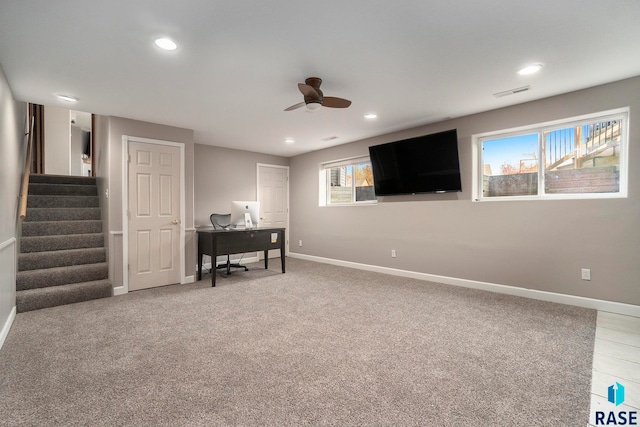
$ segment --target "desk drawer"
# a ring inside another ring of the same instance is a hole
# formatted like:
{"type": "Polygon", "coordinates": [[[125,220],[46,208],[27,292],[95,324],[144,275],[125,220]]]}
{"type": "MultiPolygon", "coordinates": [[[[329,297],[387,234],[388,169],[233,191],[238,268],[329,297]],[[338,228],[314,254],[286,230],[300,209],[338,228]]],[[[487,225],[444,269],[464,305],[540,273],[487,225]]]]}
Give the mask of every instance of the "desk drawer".
{"type": "Polygon", "coordinates": [[[217,247],[219,253],[238,253],[278,249],[281,247],[281,234],[277,232],[253,231],[243,231],[241,232],[232,232],[221,234],[217,236],[218,242],[217,247]],[[276,241],[272,243],[272,233],[277,235],[276,241]]]}

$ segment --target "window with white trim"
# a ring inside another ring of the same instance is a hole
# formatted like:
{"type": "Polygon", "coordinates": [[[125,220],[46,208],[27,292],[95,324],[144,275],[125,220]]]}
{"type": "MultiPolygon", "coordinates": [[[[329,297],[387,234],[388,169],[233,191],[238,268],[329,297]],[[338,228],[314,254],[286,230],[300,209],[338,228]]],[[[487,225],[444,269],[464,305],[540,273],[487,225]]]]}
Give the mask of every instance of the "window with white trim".
{"type": "Polygon", "coordinates": [[[493,132],[474,136],[474,200],[504,200],[625,197],[627,190],[628,108],[503,131],[493,132]]]}
{"type": "Polygon", "coordinates": [[[346,205],[370,203],[375,203],[377,199],[375,195],[371,162],[368,156],[359,157],[329,162],[322,164],[320,170],[320,206],[337,205],[346,205]]]}

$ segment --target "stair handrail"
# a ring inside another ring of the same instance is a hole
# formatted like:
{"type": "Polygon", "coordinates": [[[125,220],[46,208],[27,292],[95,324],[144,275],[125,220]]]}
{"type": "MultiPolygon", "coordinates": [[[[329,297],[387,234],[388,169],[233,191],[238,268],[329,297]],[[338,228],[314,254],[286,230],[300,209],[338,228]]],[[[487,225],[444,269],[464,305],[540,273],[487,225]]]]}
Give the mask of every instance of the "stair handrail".
{"type": "Polygon", "coordinates": [[[34,117],[31,117],[28,135],[27,151],[26,156],[25,167],[22,184],[20,196],[20,219],[23,220],[26,218],[27,204],[28,191],[31,167],[32,159],[33,127],[34,129],[34,117]]]}

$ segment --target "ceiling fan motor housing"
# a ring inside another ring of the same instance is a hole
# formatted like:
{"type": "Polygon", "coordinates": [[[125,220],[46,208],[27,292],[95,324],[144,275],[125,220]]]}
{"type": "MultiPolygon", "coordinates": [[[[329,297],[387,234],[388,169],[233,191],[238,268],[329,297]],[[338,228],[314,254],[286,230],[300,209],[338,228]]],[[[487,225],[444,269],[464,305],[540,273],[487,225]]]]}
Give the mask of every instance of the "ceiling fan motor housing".
{"type": "Polygon", "coordinates": [[[319,90],[319,88],[322,82],[322,79],[317,77],[310,77],[305,79],[305,84],[306,84],[313,87],[314,89],[319,90]]]}
{"type": "Polygon", "coordinates": [[[310,77],[305,79],[305,83],[313,88],[317,94],[317,96],[313,94],[309,94],[304,96],[304,100],[307,105],[309,104],[316,103],[322,106],[323,98],[323,92],[319,89],[322,82],[321,78],[314,77],[310,77]]]}

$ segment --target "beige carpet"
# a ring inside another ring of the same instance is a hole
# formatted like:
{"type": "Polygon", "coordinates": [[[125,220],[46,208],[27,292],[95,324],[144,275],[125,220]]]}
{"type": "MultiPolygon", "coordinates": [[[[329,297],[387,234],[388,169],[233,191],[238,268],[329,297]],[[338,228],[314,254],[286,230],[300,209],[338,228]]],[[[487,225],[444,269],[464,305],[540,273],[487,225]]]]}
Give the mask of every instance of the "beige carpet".
{"type": "Polygon", "coordinates": [[[590,382],[596,311],[315,263],[288,258],[287,274],[279,274],[277,261],[267,271],[255,264],[249,272],[218,278],[216,288],[211,288],[209,274],[197,283],[136,292],[122,296],[18,314],[0,354],[0,425],[50,425],[277,426],[329,425],[336,426],[586,426],[589,416],[590,382]]]}

